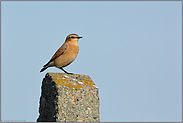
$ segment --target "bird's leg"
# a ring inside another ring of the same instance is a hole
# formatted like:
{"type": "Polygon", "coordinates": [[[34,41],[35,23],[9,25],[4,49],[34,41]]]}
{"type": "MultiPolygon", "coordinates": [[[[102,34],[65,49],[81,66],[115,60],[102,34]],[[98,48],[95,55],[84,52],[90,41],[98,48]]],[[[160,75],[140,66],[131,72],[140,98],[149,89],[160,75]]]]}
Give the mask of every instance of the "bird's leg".
{"type": "Polygon", "coordinates": [[[66,71],[61,67],[60,69],[66,73],[68,74],[72,74],[74,73],[69,73],[66,71]]]}

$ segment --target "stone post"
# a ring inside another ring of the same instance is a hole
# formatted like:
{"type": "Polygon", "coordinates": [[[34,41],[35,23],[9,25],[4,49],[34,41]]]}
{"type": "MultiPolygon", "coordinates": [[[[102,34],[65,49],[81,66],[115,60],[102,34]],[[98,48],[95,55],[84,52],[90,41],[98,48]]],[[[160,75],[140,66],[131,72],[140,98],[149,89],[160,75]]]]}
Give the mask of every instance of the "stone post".
{"type": "Polygon", "coordinates": [[[100,105],[99,99],[98,88],[94,83],[89,76],[85,75],[76,74],[56,73],[47,73],[45,77],[42,82],[42,90],[40,99],[40,103],[39,112],[40,114],[37,120],[37,122],[45,122],[49,121],[56,122],[100,122],[99,111],[99,103],[100,105]]]}

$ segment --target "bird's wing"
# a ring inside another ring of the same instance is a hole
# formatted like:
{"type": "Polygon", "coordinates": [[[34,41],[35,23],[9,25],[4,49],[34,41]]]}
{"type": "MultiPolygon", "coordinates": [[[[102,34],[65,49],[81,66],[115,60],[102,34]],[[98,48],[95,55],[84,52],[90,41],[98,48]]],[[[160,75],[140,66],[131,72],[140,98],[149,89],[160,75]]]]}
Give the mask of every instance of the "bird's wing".
{"type": "Polygon", "coordinates": [[[53,56],[48,63],[43,66],[44,67],[48,66],[50,63],[60,56],[67,50],[68,46],[69,45],[65,44],[61,46],[56,52],[53,56]]]}

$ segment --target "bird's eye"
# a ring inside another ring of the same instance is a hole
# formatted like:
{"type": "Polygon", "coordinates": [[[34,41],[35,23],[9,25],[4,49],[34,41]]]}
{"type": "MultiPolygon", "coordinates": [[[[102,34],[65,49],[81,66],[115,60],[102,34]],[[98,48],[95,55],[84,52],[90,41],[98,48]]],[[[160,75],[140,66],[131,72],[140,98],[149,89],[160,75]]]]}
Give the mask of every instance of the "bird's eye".
{"type": "Polygon", "coordinates": [[[73,39],[76,37],[72,36],[69,38],[73,39]]]}

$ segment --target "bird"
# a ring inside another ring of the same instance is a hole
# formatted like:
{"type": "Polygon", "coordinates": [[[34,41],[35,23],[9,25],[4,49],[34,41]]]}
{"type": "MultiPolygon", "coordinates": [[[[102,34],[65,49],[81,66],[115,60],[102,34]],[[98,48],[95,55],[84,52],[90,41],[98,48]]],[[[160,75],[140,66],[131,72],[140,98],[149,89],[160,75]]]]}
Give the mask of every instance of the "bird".
{"type": "Polygon", "coordinates": [[[55,67],[60,69],[66,73],[68,74],[72,74],[74,73],[70,73],[63,69],[63,67],[65,67],[72,63],[76,58],[78,54],[79,51],[78,40],[83,37],[81,37],[76,34],[69,34],[66,38],[64,43],[63,44],[56,52],[52,57],[47,64],[46,63],[40,71],[41,72],[42,72],[48,68],[51,67],[55,67]]]}

